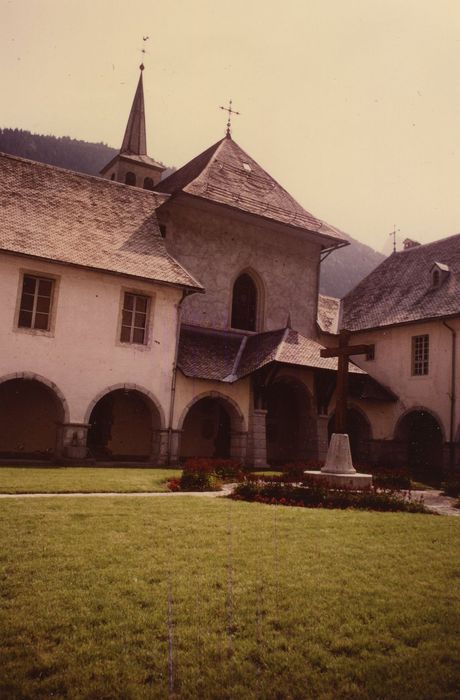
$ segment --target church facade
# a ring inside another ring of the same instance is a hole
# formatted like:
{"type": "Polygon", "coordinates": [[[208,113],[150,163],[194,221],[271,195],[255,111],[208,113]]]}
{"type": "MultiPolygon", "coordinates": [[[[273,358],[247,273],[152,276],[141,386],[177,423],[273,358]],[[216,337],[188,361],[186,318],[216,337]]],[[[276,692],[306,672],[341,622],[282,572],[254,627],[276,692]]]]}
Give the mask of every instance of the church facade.
{"type": "MultiPolygon", "coordinates": [[[[144,105],[141,73],[120,152],[95,178],[5,155],[0,157],[0,284],[3,300],[0,322],[4,331],[0,370],[0,459],[42,459],[78,463],[137,463],[172,466],[189,457],[230,457],[254,466],[324,458],[333,421],[337,360],[320,356],[322,343],[336,345],[338,301],[319,297],[320,260],[348,243],[341,232],[306,211],[232,139],[229,129],[225,137],[163,180],[164,167],[147,155],[144,105]]],[[[400,397],[390,374],[373,370],[368,362],[350,364],[350,419],[353,448],[357,461],[380,460],[388,429],[400,397]]]]}

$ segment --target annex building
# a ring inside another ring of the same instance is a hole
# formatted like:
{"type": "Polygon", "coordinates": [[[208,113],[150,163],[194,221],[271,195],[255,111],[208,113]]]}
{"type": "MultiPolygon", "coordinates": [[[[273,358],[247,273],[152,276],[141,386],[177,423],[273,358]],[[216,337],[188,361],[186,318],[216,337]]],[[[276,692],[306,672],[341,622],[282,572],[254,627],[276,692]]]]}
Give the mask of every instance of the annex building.
{"type": "MultiPolygon", "coordinates": [[[[363,283],[381,291],[355,290],[341,303],[318,295],[321,259],[348,243],[342,233],[305,210],[232,139],[229,129],[225,137],[163,180],[163,166],[147,155],[142,71],[120,152],[101,172],[102,177],[91,177],[7,155],[0,155],[0,268],[2,348],[0,359],[0,458],[24,459],[175,464],[188,456],[232,457],[255,466],[324,457],[333,423],[336,359],[319,356],[323,344],[334,345],[341,326],[375,344],[375,357],[351,365],[349,427],[357,461],[405,460],[417,428],[408,428],[411,408],[438,421],[441,463],[458,464],[458,422],[455,406],[457,360],[451,356],[460,311],[458,258],[437,255],[439,289],[457,289],[448,312],[429,320],[427,308],[414,301],[423,316],[390,318],[374,308],[376,301],[403,280],[410,286],[410,277],[399,267],[392,281],[378,270],[363,283]],[[432,337],[430,341],[414,341],[411,358],[428,355],[428,372],[403,381],[403,362],[395,369],[388,358],[402,357],[403,335],[432,337]],[[450,341],[442,357],[444,372],[433,374],[438,352],[430,322],[450,341]],[[434,384],[442,405],[432,406],[434,384]],[[447,317],[456,319],[450,331],[444,322],[447,317]]],[[[411,251],[392,256],[388,261],[409,259],[411,251]]],[[[432,297],[435,270],[427,272],[432,297]]]]}

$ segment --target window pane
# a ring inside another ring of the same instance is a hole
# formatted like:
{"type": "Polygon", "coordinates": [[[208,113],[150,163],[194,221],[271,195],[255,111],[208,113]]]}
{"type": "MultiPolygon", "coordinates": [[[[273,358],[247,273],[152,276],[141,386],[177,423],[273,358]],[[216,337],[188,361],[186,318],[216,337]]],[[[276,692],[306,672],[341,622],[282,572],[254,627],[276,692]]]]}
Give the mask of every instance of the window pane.
{"type": "Polygon", "coordinates": [[[133,336],[133,342],[136,343],[143,344],[144,342],[144,330],[142,329],[134,329],[133,336]]]}
{"type": "Polygon", "coordinates": [[[130,342],[130,333],[131,331],[130,326],[125,326],[123,325],[121,330],[121,334],[120,338],[121,342],[130,342]]]}
{"type": "Polygon", "coordinates": [[[146,297],[138,296],[136,298],[136,311],[145,312],[146,312],[147,308],[147,303],[148,299],[146,297]]]}
{"type": "Polygon", "coordinates": [[[39,296],[37,299],[37,306],[36,308],[37,312],[47,313],[48,314],[49,312],[51,299],[48,297],[39,296]]]}
{"type": "Polygon", "coordinates": [[[24,276],[23,287],[23,292],[34,294],[35,290],[36,282],[36,278],[26,275],[24,276]]]}
{"type": "Polygon", "coordinates": [[[32,313],[31,311],[27,311],[21,310],[19,315],[18,324],[19,327],[25,327],[30,328],[32,323],[32,313]]]}
{"type": "Polygon", "coordinates": [[[34,324],[34,328],[43,330],[47,330],[48,328],[48,324],[49,314],[37,313],[36,312],[34,324]]]}
{"type": "Polygon", "coordinates": [[[135,327],[141,328],[145,328],[146,318],[146,317],[145,313],[136,313],[135,316],[134,323],[135,327]]]}
{"type": "Polygon", "coordinates": [[[38,289],[38,294],[43,296],[47,296],[49,297],[51,296],[52,288],[52,280],[42,279],[39,280],[38,289]]]}
{"type": "Polygon", "coordinates": [[[127,326],[131,326],[132,324],[133,313],[130,311],[123,310],[122,315],[122,324],[127,326]]]}
{"type": "Polygon", "coordinates": [[[133,309],[134,297],[132,294],[127,294],[126,292],[124,300],[124,309],[131,310],[133,309]]]}
{"type": "Polygon", "coordinates": [[[34,296],[30,294],[24,293],[23,293],[21,301],[21,309],[29,311],[33,311],[34,296]]]}

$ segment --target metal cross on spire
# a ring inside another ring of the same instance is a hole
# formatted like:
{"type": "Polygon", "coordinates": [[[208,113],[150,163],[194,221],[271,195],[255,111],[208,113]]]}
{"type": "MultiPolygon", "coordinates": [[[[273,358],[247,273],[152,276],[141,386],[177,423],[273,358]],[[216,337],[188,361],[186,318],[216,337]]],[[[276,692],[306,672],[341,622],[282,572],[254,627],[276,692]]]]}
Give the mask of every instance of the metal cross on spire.
{"type": "MultiPolygon", "coordinates": [[[[145,47],[145,42],[151,37],[147,36],[143,36],[142,38],[143,40],[143,44],[142,46],[143,48],[139,50],[143,55],[143,59],[144,57],[147,52],[148,53],[145,47]]],[[[142,59],[142,61],[140,66],[140,70],[143,71],[145,67],[143,61],[142,59]]]]}
{"type": "Polygon", "coordinates": [[[390,235],[388,236],[393,236],[393,252],[396,252],[396,235],[400,230],[401,229],[396,229],[396,225],[394,225],[394,230],[388,234],[390,235]]]}
{"type": "Polygon", "coordinates": [[[230,98],[229,102],[229,106],[228,108],[221,106],[220,105],[220,109],[221,109],[228,112],[228,118],[226,130],[226,136],[229,137],[231,136],[231,116],[232,114],[239,115],[241,114],[239,112],[232,109],[232,101],[230,98]]]}

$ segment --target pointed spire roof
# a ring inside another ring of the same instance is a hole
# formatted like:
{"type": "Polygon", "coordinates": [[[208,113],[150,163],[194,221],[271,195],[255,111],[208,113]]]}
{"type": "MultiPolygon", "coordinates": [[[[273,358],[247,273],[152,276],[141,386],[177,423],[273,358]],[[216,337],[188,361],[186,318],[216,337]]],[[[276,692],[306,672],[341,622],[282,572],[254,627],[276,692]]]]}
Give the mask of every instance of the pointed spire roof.
{"type": "Polygon", "coordinates": [[[142,79],[144,67],[141,63],[140,70],[140,75],[136,91],[130,113],[125,133],[120,151],[120,154],[139,155],[147,155],[146,138],[145,113],[143,86],[143,79],[142,79]]]}
{"type": "Polygon", "coordinates": [[[223,139],[219,141],[156,185],[156,191],[172,194],[183,193],[207,200],[268,219],[314,233],[333,241],[333,245],[348,245],[347,237],[340,231],[317,218],[307,211],[283,188],[227,134],[223,139]]]}

